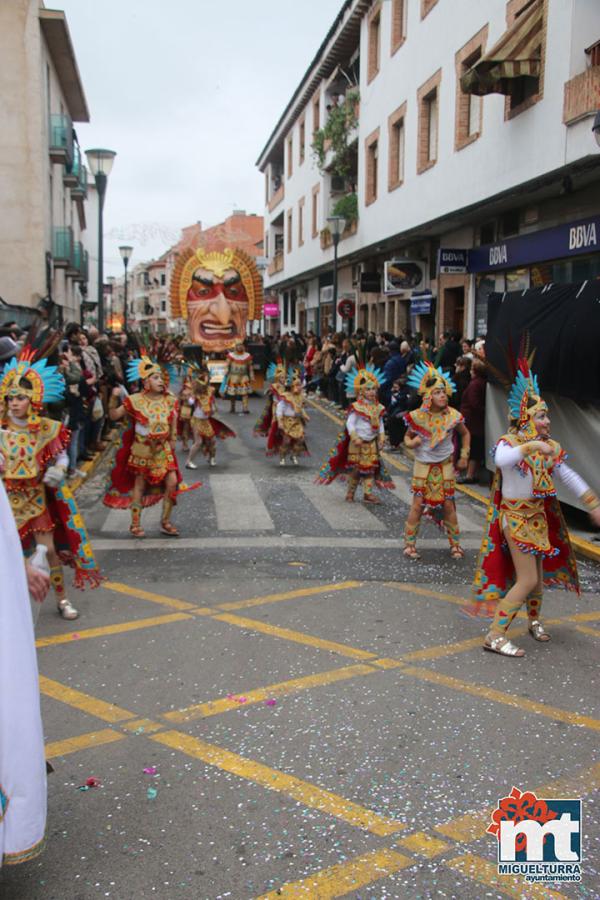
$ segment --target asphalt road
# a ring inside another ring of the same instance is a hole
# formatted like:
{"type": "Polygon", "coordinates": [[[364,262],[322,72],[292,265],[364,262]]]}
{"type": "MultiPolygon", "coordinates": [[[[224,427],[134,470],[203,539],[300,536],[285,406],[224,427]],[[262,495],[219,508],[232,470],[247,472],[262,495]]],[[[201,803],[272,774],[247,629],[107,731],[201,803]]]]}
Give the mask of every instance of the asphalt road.
{"type": "Polygon", "coordinates": [[[340,427],[330,416],[313,409],[308,440],[313,455],[294,469],[265,458],[262,443],[250,434],[263,401],[255,398],[250,416],[224,416],[240,437],[218,447],[218,465],[210,470],[199,457],[200,489],[181,498],[175,516],[181,538],[160,537],[154,512],[143,515],[148,538],[138,542],[127,535],[128,515],[101,506],[105,472],[99,472],[78,494],[108,584],[75,598],[82,617],[71,624],[58,619],[49,602],[42,611],[37,631],[45,730],[54,772],[49,778],[48,842],[44,854],[28,865],[0,871],[1,900],[83,900],[89,898],[174,898],[341,897],[367,898],[600,897],[600,786],[598,653],[600,609],[598,570],[592,563],[580,564],[585,591],[581,598],[549,591],[543,610],[553,641],[538,645],[524,632],[516,638],[528,653],[523,660],[509,660],[481,651],[484,624],[460,616],[460,601],[468,594],[485,513],[475,501],[460,500],[466,559],[451,561],[445,540],[431,524],[422,527],[422,562],[404,560],[401,537],[408,496],[405,460],[391,457],[398,488],[377,509],[343,503],[343,486],[316,487],[313,479],[340,427]],[[515,786],[543,797],[583,798],[583,883],[543,886],[496,874],[497,840],[485,831],[497,802],[515,786]],[[99,779],[99,786],[80,790],[90,776],[99,779]]]}

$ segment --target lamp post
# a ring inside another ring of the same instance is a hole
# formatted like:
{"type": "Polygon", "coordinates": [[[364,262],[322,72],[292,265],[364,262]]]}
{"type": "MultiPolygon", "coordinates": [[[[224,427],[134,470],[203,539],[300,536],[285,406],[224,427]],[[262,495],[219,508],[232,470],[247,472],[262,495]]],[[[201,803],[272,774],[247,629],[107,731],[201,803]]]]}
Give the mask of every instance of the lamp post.
{"type": "Polygon", "coordinates": [[[128,309],[127,305],[128,299],[128,263],[133,251],[133,247],[124,245],[119,247],[119,251],[121,255],[124,265],[124,296],[123,319],[123,331],[127,332],[127,315],[128,309]]]}
{"type": "Polygon", "coordinates": [[[333,280],[333,294],[334,330],[337,330],[337,314],[338,292],[338,275],[337,271],[338,257],[338,247],[339,241],[346,225],[346,219],[342,216],[333,215],[327,218],[328,227],[332,236],[334,251],[333,280]]]}
{"type": "Polygon", "coordinates": [[[103,208],[107,181],[117,152],[105,149],[91,149],[85,151],[90,170],[95,179],[95,184],[98,197],[98,292],[97,296],[98,304],[98,329],[101,334],[104,330],[103,267],[103,208]]]}

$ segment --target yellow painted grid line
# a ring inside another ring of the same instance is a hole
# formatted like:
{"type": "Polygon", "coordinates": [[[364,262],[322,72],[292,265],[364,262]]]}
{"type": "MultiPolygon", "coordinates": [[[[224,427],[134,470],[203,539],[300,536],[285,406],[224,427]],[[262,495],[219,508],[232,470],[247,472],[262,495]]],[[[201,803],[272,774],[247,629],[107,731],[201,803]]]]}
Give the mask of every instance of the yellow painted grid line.
{"type": "Polygon", "coordinates": [[[178,731],[168,731],[149,736],[151,740],[176,750],[210,765],[272,790],[280,792],[294,799],[306,807],[318,810],[345,821],[350,824],[381,836],[391,835],[405,827],[402,823],[382,816],[340,796],[298,778],[203,741],[197,738],[178,731]]]}
{"type": "Polygon", "coordinates": [[[276,900],[281,897],[296,898],[304,897],[321,900],[329,900],[341,897],[415,864],[415,861],[390,849],[382,849],[367,853],[352,860],[319,871],[299,881],[282,885],[281,887],[262,896],[257,900],[276,900]]]}
{"type": "Polygon", "coordinates": [[[431,858],[440,854],[450,847],[448,843],[424,832],[416,832],[398,840],[397,845],[419,855],[431,858]]]}
{"type": "Polygon", "coordinates": [[[250,598],[245,600],[229,602],[216,605],[216,609],[224,611],[230,611],[248,608],[260,605],[337,591],[342,590],[346,590],[361,587],[363,583],[358,581],[346,581],[309,588],[300,589],[258,597],[250,598]]]}
{"type": "MultiPolygon", "coordinates": [[[[587,796],[600,789],[600,761],[593,766],[554,780],[547,784],[533,789],[537,796],[542,798],[563,797],[580,797],[587,796]]],[[[470,812],[435,827],[435,830],[460,843],[470,843],[485,836],[495,806],[490,806],[478,811],[470,812]]],[[[507,786],[506,790],[507,794],[512,786],[507,786]]]]}
{"type": "Polygon", "coordinates": [[[124,584],[107,581],[103,583],[102,587],[108,590],[156,603],[176,609],[181,610],[189,610],[197,608],[197,604],[157,594],[150,592],[124,584]]]}
{"type": "Polygon", "coordinates": [[[600,630],[588,627],[581,625],[576,625],[576,630],[582,633],[595,637],[600,637],[600,630]]]}
{"type": "Polygon", "coordinates": [[[134,718],[135,714],[112,704],[96,698],[40,675],[39,680],[41,694],[78,709],[104,721],[115,723],[134,718]]]}
{"type": "Polygon", "coordinates": [[[458,642],[428,647],[421,650],[411,651],[401,656],[402,662],[413,661],[435,659],[441,658],[470,650],[479,647],[483,647],[483,636],[479,636],[458,642]]]}
{"type": "Polygon", "coordinates": [[[45,754],[47,759],[60,757],[89,748],[116,742],[123,740],[126,736],[112,729],[108,728],[102,730],[86,733],[75,737],[53,742],[50,742],[45,745],[45,754]]]}
{"type": "Polygon", "coordinates": [[[600,732],[600,720],[555,707],[517,695],[514,695],[485,686],[471,683],[427,669],[415,667],[406,667],[401,670],[402,675],[413,677],[452,689],[516,708],[522,711],[529,712],[571,725],[582,726],[600,732]]]}
{"type": "Polygon", "coordinates": [[[165,713],[162,717],[171,721],[181,723],[196,719],[215,715],[251,704],[262,702],[272,697],[282,696],[308,689],[322,686],[364,675],[373,674],[379,670],[363,663],[327,671],[274,684],[268,686],[237,694],[232,698],[222,698],[198,704],[179,710],[165,713]],[[240,705],[239,698],[244,697],[244,703],[240,705]]]}
{"type": "Polygon", "coordinates": [[[525,884],[522,877],[514,876],[498,875],[496,865],[473,854],[467,854],[448,860],[444,861],[444,865],[468,879],[472,880],[507,896],[516,898],[520,900],[525,897],[529,900],[552,900],[566,896],[553,890],[542,884],[525,884]]]}
{"type": "Polygon", "coordinates": [[[240,627],[252,630],[294,642],[325,650],[356,659],[375,659],[377,654],[343,644],[323,639],[310,635],[261,622],[251,618],[247,618],[225,614],[213,616],[216,619],[240,627]]]}
{"type": "Polygon", "coordinates": [[[43,637],[36,640],[36,647],[41,648],[64,643],[74,643],[78,640],[82,640],[106,636],[107,635],[123,633],[172,623],[192,618],[191,614],[179,613],[175,613],[167,615],[130,621],[112,625],[80,630],[82,631],[43,637]]]}

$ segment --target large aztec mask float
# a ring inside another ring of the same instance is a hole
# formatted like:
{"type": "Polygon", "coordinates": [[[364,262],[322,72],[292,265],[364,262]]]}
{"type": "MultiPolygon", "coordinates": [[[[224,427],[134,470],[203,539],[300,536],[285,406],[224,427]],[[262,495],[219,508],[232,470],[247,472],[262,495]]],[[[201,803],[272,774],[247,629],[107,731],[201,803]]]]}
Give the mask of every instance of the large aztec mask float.
{"type": "Polygon", "coordinates": [[[234,347],[237,343],[245,339],[247,321],[259,320],[262,316],[263,300],[262,280],[258,272],[254,258],[240,249],[226,249],[222,252],[188,248],[180,253],[174,268],[170,292],[172,316],[187,319],[189,339],[194,343],[201,345],[205,352],[222,352],[234,347]]]}

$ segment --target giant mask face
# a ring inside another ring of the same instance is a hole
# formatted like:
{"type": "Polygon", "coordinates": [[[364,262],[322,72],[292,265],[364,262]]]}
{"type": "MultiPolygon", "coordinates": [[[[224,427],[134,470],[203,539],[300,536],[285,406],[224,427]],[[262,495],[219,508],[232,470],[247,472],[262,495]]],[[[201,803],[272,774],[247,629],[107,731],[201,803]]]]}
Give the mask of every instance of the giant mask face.
{"type": "Polygon", "coordinates": [[[263,300],[262,282],[253,258],[241,250],[226,250],[222,253],[187,249],[178,257],[171,283],[171,299],[172,315],[187,318],[189,338],[193,343],[201,345],[205,352],[220,352],[230,349],[245,338],[247,321],[261,319],[263,300]]]}

